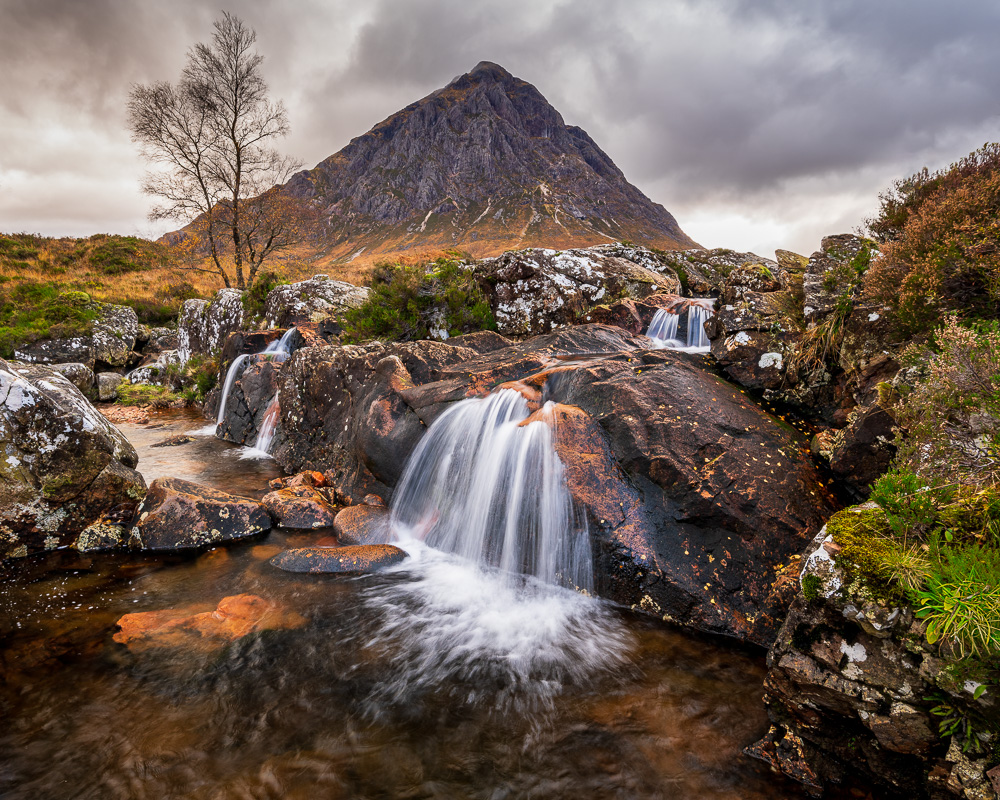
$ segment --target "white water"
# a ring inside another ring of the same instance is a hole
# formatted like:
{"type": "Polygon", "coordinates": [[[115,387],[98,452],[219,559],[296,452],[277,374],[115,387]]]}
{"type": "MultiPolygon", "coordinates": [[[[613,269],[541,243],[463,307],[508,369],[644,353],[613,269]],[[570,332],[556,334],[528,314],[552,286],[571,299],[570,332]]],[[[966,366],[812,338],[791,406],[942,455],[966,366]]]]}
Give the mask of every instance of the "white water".
{"type": "Polygon", "coordinates": [[[709,298],[696,298],[688,300],[680,300],[669,308],[657,310],[645,335],[655,341],[657,347],[696,353],[708,352],[710,344],[704,329],[704,322],[714,315],[714,301],[709,298]],[[686,340],[680,340],[679,335],[681,313],[686,307],[686,340]]]}
{"type": "Polygon", "coordinates": [[[393,498],[390,524],[399,537],[421,539],[433,547],[461,556],[474,564],[498,568],[514,586],[520,574],[532,576],[544,582],[593,591],[591,551],[585,516],[576,513],[563,476],[563,466],[554,450],[550,425],[538,420],[524,426],[530,410],[525,399],[515,391],[503,390],[488,397],[465,400],[453,405],[432,424],[411,457],[393,498]]]}
{"type": "MultiPolygon", "coordinates": [[[[296,331],[295,326],[287,330],[279,340],[272,341],[265,349],[255,354],[243,354],[234,359],[227,371],[219,404],[216,427],[223,425],[228,397],[235,380],[242,374],[250,360],[264,358],[281,363],[288,359],[291,353],[291,341],[296,331]]],[[[276,401],[272,400],[268,407],[272,405],[276,401]]],[[[273,438],[273,429],[270,434],[273,438]]]]}
{"type": "Polygon", "coordinates": [[[275,393],[267,408],[263,420],[253,447],[241,453],[241,458],[261,458],[270,456],[270,447],[272,443],[280,416],[280,391],[275,393]]]}
{"type": "Polygon", "coordinates": [[[411,539],[398,542],[412,557],[392,571],[406,575],[403,581],[375,585],[366,592],[365,604],[381,613],[380,627],[367,645],[389,664],[375,693],[379,705],[388,702],[407,704],[414,695],[445,689],[459,694],[457,700],[472,705],[488,697],[498,712],[544,710],[567,686],[584,684],[612,671],[619,673],[627,663],[632,639],[620,621],[605,604],[575,592],[528,578],[513,585],[507,573],[475,565],[411,539]]]}

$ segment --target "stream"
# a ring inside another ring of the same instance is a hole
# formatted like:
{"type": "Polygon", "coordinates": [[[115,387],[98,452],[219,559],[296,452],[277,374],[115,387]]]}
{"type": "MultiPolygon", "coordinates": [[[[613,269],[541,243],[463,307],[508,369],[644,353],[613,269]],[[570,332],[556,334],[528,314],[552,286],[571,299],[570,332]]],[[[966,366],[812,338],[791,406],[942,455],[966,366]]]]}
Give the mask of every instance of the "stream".
{"type": "MultiPolygon", "coordinates": [[[[308,546],[330,533],[275,530],[264,538],[191,556],[83,555],[65,549],[0,565],[0,798],[484,798],[692,798],[764,800],[805,797],[803,789],[740,752],[769,728],[760,693],[765,672],[763,652],[672,627],[559,587],[509,579],[418,543],[409,544],[411,558],[391,571],[357,577],[288,574],[269,566],[268,559],[288,547],[308,546]],[[223,645],[128,648],[111,639],[123,614],[181,607],[211,611],[223,597],[255,594],[301,615],[305,624],[295,629],[266,631],[223,645]]],[[[137,448],[146,481],[168,474],[258,499],[279,471],[269,459],[242,459],[243,449],[203,434],[180,446],[152,448],[160,440],[206,426],[198,412],[173,410],[151,415],[149,425],[118,425],[137,448]]]]}

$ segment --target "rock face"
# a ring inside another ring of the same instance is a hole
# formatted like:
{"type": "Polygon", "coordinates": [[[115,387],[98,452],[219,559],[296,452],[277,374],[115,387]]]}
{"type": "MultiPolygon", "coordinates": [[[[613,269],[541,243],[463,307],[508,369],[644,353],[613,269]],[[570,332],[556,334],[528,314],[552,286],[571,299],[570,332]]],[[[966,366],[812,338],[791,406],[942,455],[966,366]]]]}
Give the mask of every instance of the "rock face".
{"type": "Polygon", "coordinates": [[[607,325],[582,325],[479,354],[470,348],[435,342],[303,349],[287,362],[281,385],[282,425],[288,433],[274,457],[287,470],[323,470],[340,502],[357,502],[369,491],[388,498],[423,431],[453,402],[505,387],[517,390],[537,404],[542,398],[559,403],[556,428],[566,469],[575,479],[574,496],[588,511],[598,567],[598,592],[653,614],[761,644],[770,643],[793,591],[784,568],[827,517],[831,505],[801,443],[732,387],[699,367],[700,358],[667,351],[648,351],[650,340],[607,325]]]}
{"type": "Polygon", "coordinates": [[[640,299],[659,292],[676,293],[681,288],[676,275],[668,267],[665,272],[654,272],[639,266],[631,260],[593,248],[563,251],[541,249],[510,251],[494,259],[486,259],[474,265],[475,275],[486,293],[500,334],[522,336],[546,333],[575,322],[594,306],[625,296],[640,299]]]}
{"type": "Polygon", "coordinates": [[[582,129],[565,125],[561,116],[533,86],[513,76],[496,64],[484,62],[438,91],[396,113],[311,170],[296,174],[284,188],[290,194],[322,206],[328,218],[322,233],[332,258],[377,257],[418,247],[444,249],[457,246],[490,256],[516,246],[576,247],[623,239],[666,248],[695,246],[668,212],[631,185],[611,160],[582,129]]]}
{"type": "Polygon", "coordinates": [[[192,482],[174,478],[160,478],[152,482],[145,499],[138,510],[135,524],[131,531],[130,546],[146,551],[171,551],[201,548],[254,536],[271,529],[271,519],[261,504],[255,501],[221,492],[192,482]]]}
{"type": "Polygon", "coordinates": [[[101,308],[101,312],[93,327],[93,340],[94,354],[96,361],[112,367],[124,367],[129,363],[136,345],[137,336],[139,331],[139,323],[135,310],[127,306],[104,304],[101,308]]]}
{"type": "Polygon", "coordinates": [[[178,350],[184,362],[194,353],[208,354],[220,350],[228,335],[241,328],[244,322],[245,312],[242,301],[242,292],[234,289],[221,289],[211,302],[203,300],[186,300],[182,308],[178,326],[178,350]]]}
{"type": "Polygon", "coordinates": [[[286,328],[310,321],[318,317],[328,317],[347,309],[359,306],[367,299],[369,289],[341,281],[331,280],[325,275],[316,275],[312,279],[292,284],[277,286],[268,293],[264,306],[264,321],[268,328],[286,328]]]}
{"type": "Polygon", "coordinates": [[[11,363],[0,360],[0,558],[21,556],[74,543],[88,527],[103,519],[110,524],[128,523],[146,488],[141,475],[134,470],[138,455],[122,434],[98,413],[76,386],[52,368],[11,363]]]}
{"type": "Polygon", "coordinates": [[[984,772],[986,760],[963,754],[956,744],[938,734],[939,718],[929,711],[943,699],[964,713],[1000,719],[1000,703],[991,686],[979,699],[973,697],[974,683],[964,683],[945,672],[936,645],[927,644],[922,625],[906,607],[893,608],[850,596],[825,526],[810,544],[801,574],[799,592],[768,656],[765,700],[773,726],[768,736],[749,751],[794,778],[818,787],[860,773],[867,781],[909,798],[943,797],[988,798],[994,795],[984,772]]]}

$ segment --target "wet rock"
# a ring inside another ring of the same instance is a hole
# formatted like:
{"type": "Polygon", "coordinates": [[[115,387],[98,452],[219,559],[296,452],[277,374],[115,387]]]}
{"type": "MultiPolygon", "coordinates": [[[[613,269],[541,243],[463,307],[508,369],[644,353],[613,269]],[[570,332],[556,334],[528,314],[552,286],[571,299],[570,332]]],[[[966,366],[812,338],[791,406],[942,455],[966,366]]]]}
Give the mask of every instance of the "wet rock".
{"type": "Polygon", "coordinates": [[[659,291],[678,292],[680,287],[676,277],[650,271],[629,260],[591,248],[565,251],[534,249],[507,252],[497,258],[481,260],[474,267],[476,277],[488,297],[500,333],[506,335],[538,335],[572,324],[594,306],[624,295],[640,299],[659,291]]]}
{"type": "Polygon", "coordinates": [[[93,370],[95,363],[95,355],[92,337],[74,337],[65,339],[50,339],[42,340],[16,348],[14,352],[15,358],[20,361],[37,364],[53,364],[80,363],[93,370]]]}
{"type": "Polygon", "coordinates": [[[154,448],[163,447],[170,447],[183,445],[195,441],[195,437],[183,434],[179,434],[166,438],[149,446],[154,448]]]}
{"type": "Polygon", "coordinates": [[[835,435],[830,452],[830,465],[833,472],[859,497],[866,498],[870,492],[871,483],[889,469],[896,452],[894,427],[895,421],[891,415],[877,404],[852,413],[848,426],[835,435]]]}
{"type": "Polygon", "coordinates": [[[288,572],[350,574],[371,572],[400,563],[407,558],[406,552],[392,545],[382,544],[326,548],[304,548],[289,550],[271,559],[269,563],[278,568],[288,572]]]}
{"type": "Polygon", "coordinates": [[[112,367],[124,367],[128,362],[136,344],[136,340],[139,330],[139,322],[135,311],[132,307],[107,304],[101,304],[99,316],[93,323],[93,341],[94,357],[97,362],[112,367]]]}
{"type": "Polygon", "coordinates": [[[112,372],[102,372],[97,374],[97,388],[98,400],[102,402],[110,402],[117,399],[119,386],[126,380],[120,373],[112,372]]]}
{"type": "Polygon", "coordinates": [[[222,492],[188,481],[175,478],[160,478],[152,482],[145,499],[139,508],[131,535],[130,546],[146,551],[170,551],[205,547],[254,536],[271,529],[271,519],[262,505],[255,501],[222,492]]]}
{"type": "Polygon", "coordinates": [[[347,507],[338,512],[334,521],[334,529],[340,543],[347,545],[366,545],[386,542],[389,537],[389,513],[386,508],[376,505],[363,504],[347,507]]]}
{"type": "Polygon", "coordinates": [[[451,337],[446,342],[451,346],[468,348],[479,354],[491,352],[510,346],[513,342],[509,339],[493,331],[478,331],[472,333],[451,337]]]}
{"type": "Polygon", "coordinates": [[[229,335],[242,327],[245,315],[242,299],[242,292],[234,289],[220,289],[211,302],[203,300],[186,300],[182,308],[178,326],[178,348],[182,361],[186,361],[194,353],[207,354],[220,350],[229,335]]]}
{"type": "Polygon", "coordinates": [[[25,555],[69,545],[83,529],[114,509],[126,508],[129,516],[145,492],[145,482],[134,469],[138,455],[122,434],[108,422],[67,378],[50,367],[10,363],[0,360],[0,558],[25,555]]]}
{"type": "Polygon", "coordinates": [[[335,315],[349,308],[355,308],[364,303],[368,296],[368,288],[330,279],[325,275],[317,275],[308,280],[276,287],[269,292],[264,303],[264,321],[268,328],[285,328],[335,315]]]}
{"type": "Polygon", "coordinates": [[[203,650],[212,650],[256,632],[267,630],[295,629],[306,625],[306,620],[296,612],[284,608],[277,603],[254,594],[242,594],[223,598],[214,610],[196,606],[174,609],[126,614],[117,623],[118,629],[113,636],[114,641],[136,651],[164,647],[203,650]]]}
{"type": "Polygon", "coordinates": [[[94,372],[87,365],[80,363],[51,364],[53,369],[64,376],[84,394],[91,401],[97,400],[96,380],[94,372]]]}
{"type": "MultiPolygon", "coordinates": [[[[256,440],[272,401],[277,393],[283,367],[282,362],[263,358],[249,360],[232,385],[226,400],[226,405],[223,421],[217,433],[218,437],[238,444],[253,445],[256,440]]],[[[212,403],[207,407],[212,410],[212,403]]]]}
{"type": "Polygon", "coordinates": [[[312,529],[332,526],[336,515],[333,508],[322,493],[313,487],[300,485],[271,492],[264,496],[261,502],[276,524],[286,528],[299,529],[312,529]]]}

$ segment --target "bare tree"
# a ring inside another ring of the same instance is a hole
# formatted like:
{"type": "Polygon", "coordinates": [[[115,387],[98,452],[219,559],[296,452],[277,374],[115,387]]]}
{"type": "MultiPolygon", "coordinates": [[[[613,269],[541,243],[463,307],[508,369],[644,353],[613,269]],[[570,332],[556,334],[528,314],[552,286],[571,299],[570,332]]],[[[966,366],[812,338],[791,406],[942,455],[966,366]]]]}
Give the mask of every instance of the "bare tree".
{"type": "Polygon", "coordinates": [[[150,213],[150,218],[194,222],[186,234],[193,249],[211,259],[210,266],[193,268],[219,274],[227,287],[244,288],[252,282],[262,263],[276,251],[300,241],[303,228],[295,218],[295,204],[271,188],[286,181],[302,164],[269,147],[270,141],[288,134],[287,114],[281,101],[272,102],[260,70],[264,58],[253,49],[257,34],[236,17],[226,12],[214,25],[212,44],[197,43],[190,51],[179,83],[175,86],[165,82],[133,86],[128,100],[128,126],[145,159],[161,168],[146,175],[142,190],[164,201],[150,213]]]}

